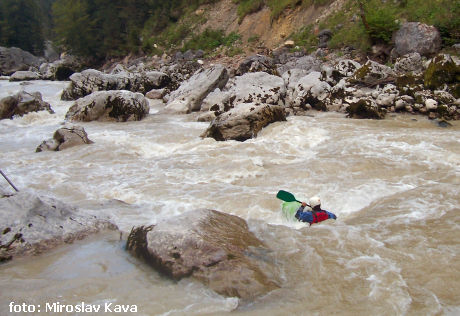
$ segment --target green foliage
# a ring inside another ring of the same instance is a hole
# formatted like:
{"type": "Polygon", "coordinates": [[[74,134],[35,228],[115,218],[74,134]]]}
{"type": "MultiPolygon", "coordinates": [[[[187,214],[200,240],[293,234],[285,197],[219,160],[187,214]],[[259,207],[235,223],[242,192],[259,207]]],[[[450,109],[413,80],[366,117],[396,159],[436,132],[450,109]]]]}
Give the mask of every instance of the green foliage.
{"type": "Polygon", "coordinates": [[[0,0],[0,45],[10,47],[14,46],[30,52],[36,55],[42,55],[44,46],[44,40],[42,24],[43,17],[41,9],[36,0],[0,0]]]}
{"type": "Polygon", "coordinates": [[[99,55],[100,53],[98,48],[102,46],[103,41],[96,31],[96,23],[99,21],[93,17],[91,17],[89,13],[90,9],[86,1],[80,0],[74,0],[70,1],[62,0],[57,0],[53,5],[53,13],[55,24],[55,31],[57,35],[58,43],[69,50],[74,54],[84,56],[99,55]]]}
{"type": "Polygon", "coordinates": [[[368,35],[362,23],[353,23],[346,26],[335,32],[334,33],[329,43],[329,47],[334,48],[338,48],[346,46],[349,46],[361,51],[365,52],[370,49],[371,45],[368,35]]]}
{"type": "Polygon", "coordinates": [[[313,29],[311,25],[302,28],[297,32],[291,35],[290,38],[294,41],[297,46],[301,46],[306,48],[308,50],[312,49],[316,47],[318,43],[318,39],[316,35],[314,34],[313,29]]]}
{"type": "Polygon", "coordinates": [[[193,37],[187,42],[185,44],[183,48],[183,52],[189,49],[196,50],[200,49],[206,52],[209,52],[218,47],[221,46],[231,47],[233,44],[241,38],[239,34],[233,32],[226,36],[222,30],[215,30],[207,29],[200,34],[193,37]]]}
{"type": "Polygon", "coordinates": [[[288,8],[294,8],[302,3],[302,0],[267,0],[267,5],[270,7],[271,11],[271,15],[272,19],[276,19],[277,18],[288,8]]]}
{"type": "Polygon", "coordinates": [[[237,10],[239,18],[239,22],[241,23],[245,16],[256,12],[263,8],[264,4],[264,0],[233,0],[233,2],[238,3],[238,8],[237,10]]]}
{"type": "Polygon", "coordinates": [[[370,37],[373,42],[378,42],[389,43],[391,40],[393,32],[397,30],[400,27],[396,21],[397,17],[396,14],[398,9],[390,3],[385,4],[380,0],[371,0],[366,3],[365,10],[366,17],[369,28],[367,31],[370,37]]]}

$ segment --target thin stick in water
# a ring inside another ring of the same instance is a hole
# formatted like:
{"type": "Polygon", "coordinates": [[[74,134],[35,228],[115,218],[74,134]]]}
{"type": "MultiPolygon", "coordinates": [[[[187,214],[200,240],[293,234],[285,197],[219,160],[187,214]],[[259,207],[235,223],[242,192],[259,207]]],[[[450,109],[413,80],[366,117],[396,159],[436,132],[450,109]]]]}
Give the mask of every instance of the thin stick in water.
{"type": "Polygon", "coordinates": [[[7,182],[11,185],[16,192],[20,192],[19,191],[15,186],[8,178],[3,172],[4,171],[0,170],[1,175],[5,178],[7,182]]]}

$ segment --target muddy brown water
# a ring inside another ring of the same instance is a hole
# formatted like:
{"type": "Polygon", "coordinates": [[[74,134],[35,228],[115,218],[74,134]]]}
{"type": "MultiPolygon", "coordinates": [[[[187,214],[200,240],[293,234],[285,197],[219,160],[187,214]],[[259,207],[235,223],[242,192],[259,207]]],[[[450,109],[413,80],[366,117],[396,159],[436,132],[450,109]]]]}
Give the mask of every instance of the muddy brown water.
{"type": "MultiPolygon", "coordinates": [[[[0,98],[21,89],[41,92],[56,112],[54,116],[46,112],[32,113],[20,118],[0,121],[0,166],[18,188],[28,188],[80,207],[82,211],[110,217],[125,234],[135,225],[155,224],[162,219],[195,208],[211,208],[237,215],[247,220],[250,229],[272,249],[261,255],[276,268],[266,272],[281,282],[281,288],[250,304],[242,304],[235,298],[223,298],[193,280],[170,281],[125,252],[118,234],[105,234],[62,247],[40,257],[24,258],[0,266],[0,315],[31,315],[25,312],[11,313],[11,302],[43,308],[62,306],[74,309],[82,303],[93,306],[136,306],[138,315],[364,315],[460,315],[460,122],[454,122],[450,128],[441,128],[424,117],[407,115],[390,116],[384,120],[351,120],[338,113],[313,113],[313,117],[289,117],[287,122],[275,123],[263,130],[256,139],[243,142],[219,142],[199,137],[208,124],[195,122],[193,115],[165,115],[158,112],[163,105],[152,103],[151,113],[144,121],[114,124],[95,122],[81,124],[95,143],[58,152],[35,153],[35,148],[59,128],[71,103],[58,100],[65,83],[40,81],[29,83],[0,82],[0,98]],[[336,214],[338,219],[311,226],[283,220],[276,194],[279,189],[290,191],[303,200],[313,195],[320,195],[324,208],[336,214]]],[[[77,315],[97,315],[105,313],[64,311],[60,314],[77,315]]],[[[7,183],[0,182],[3,189],[10,190],[7,183]]],[[[42,309],[38,315],[50,315],[42,309]]]]}

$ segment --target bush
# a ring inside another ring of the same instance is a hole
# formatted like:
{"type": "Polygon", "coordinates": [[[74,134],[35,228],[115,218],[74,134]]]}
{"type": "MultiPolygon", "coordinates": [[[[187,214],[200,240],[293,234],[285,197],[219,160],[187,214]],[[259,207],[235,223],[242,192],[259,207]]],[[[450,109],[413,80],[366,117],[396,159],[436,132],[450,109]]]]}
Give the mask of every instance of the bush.
{"type": "Polygon", "coordinates": [[[396,22],[397,18],[396,13],[396,8],[392,5],[385,5],[379,0],[375,0],[367,3],[365,10],[367,22],[369,27],[367,31],[371,40],[374,42],[379,42],[388,43],[391,41],[393,32],[399,28],[399,24],[396,22]]]}

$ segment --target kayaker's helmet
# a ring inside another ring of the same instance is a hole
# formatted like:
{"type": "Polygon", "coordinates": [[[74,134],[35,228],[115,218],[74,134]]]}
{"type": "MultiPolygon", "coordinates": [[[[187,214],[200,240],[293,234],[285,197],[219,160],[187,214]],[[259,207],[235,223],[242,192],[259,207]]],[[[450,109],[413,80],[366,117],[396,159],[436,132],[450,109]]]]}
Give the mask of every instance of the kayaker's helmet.
{"type": "Polygon", "coordinates": [[[321,205],[321,202],[319,197],[317,196],[311,197],[309,201],[310,207],[314,208],[316,206],[321,205]]]}

